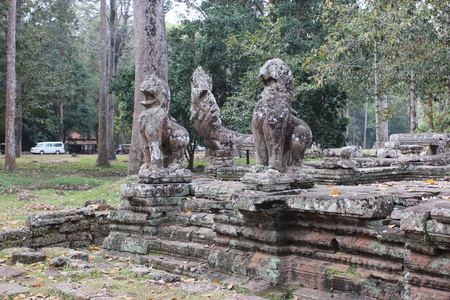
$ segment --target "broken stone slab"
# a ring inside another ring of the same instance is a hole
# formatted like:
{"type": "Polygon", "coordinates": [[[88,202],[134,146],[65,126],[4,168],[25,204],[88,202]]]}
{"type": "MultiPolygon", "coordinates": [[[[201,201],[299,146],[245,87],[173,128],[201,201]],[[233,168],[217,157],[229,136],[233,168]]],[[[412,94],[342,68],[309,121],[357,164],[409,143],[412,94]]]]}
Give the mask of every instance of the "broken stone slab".
{"type": "Polygon", "coordinates": [[[19,261],[17,262],[28,264],[45,261],[46,259],[46,254],[45,252],[25,251],[23,252],[13,252],[12,255],[12,261],[14,262],[19,261]]]}
{"type": "Polygon", "coordinates": [[[447,202],[441,202],[435,205],[434,206],[431,211],[431,218],[438,221],[442,223],[450,224],[450,201],[445,201],[447,202]]]}
{"type": "Polygon", "coordinates": [[[85,207],[92,205],[98,205],[107,204],[107,203],[106,199],[98,198],[99,199],[94,199],[86,201],[85,203],[85,207]]]}
{"type": "Polygon", "coordinates": [[[330,148],[323,150],[323,153],[325,157],[338,157],[346,159],[353,158],[362,158],[364,155],[362,149],[362,148],[354,146],[346,146],[348,147],[336,148],[330,148]]]}
{"type": "Polygon", "coordinates": [[[189,195],[190,191],[188,184],[178,183],[173,183],[171,184],[126,184],[121,186],[121,193],[122,197],[129,198],[133,197],[152,198],[182,197],[189,195]]]}
{"type": "Polygon", "coordinates": [[[111,223],[129,224],[136,225],[145,225],[147,221],[148,215],[149,214],[143,213],[137,213],[129,211],[119,210],[121,211],[117,211],[111,212],[110,216],[109,216],[111,223]]]}
{"type": "Polygon", "coordinates": [[[141,166],[139,173],[140,183],[155,184],[183,183],[188,183],[192,181],[192,172],[187,169],[179,169],[175,171],[168,169],[158,169],[156,170],[148,169],[145,164],[141,166]]]}
{"type": "Polygon", "coordinates": [[[400,227],[403,231],[408,232],[423,234],[425,231],[425,227],[426,223],[431,217],[431,213],[434,209],[435,215],[439,217],[439,211],[445,214],[446,209],[447,205],[447,201],[436,200],[434,201],[429,201],[421,205],[406,208],[403,212],[401,218],[400,227]],[[435,211],[435,207],[440,207],[442,205],[443,210],[436,209],[435,211]]]}
{"type": "MultiPolygon", "coordinates": [[[[14,284],[0,284],[0,296],[12,296],[20,294],[28,293],[30,290],[30,289],[21,285],[13,283],[14,284]]],[[[5,299],[10,299],[8,298],[2,298],[5,299]]]]}
{"type": "Polygon", "coordinates": [[[369,218],[386,217],[391,213],[394,205],[392,198],[388,195],[338,195],[334,197],[324,193],[297,195],[272,195],[254,191],[256,192],[244,192],[236,194],[235,199],[234,208],[242,212],[267,212],[276,210],[287,212],[291,211],[300,212],[326,214],[347,217],[369,218]]]}
{"type": "Polygon", "coordinates": [[[322,168],[327,169],[336,169],[340,168],[345,169],[355,169],[357,165],[356,161],[352,159],[342,158],[331,157],[327,157],[323,162],[321,166],[322,168]]]}
{"type": "Polygon", "coordinates": [[[435,220],[429,220],[427,223],[426,228],[427,226],[427,232],[428,236],[433,243],[436,247],[437,248],[443,249],[450,250],[450,224],[441,223],[435,220]]]}
{"type": "Polygon", "coordinates": [[[91,206],[79,209],[72,209],[60,212],[50,213],[45,213],[31,214],[26,217],[26,222],[27,226],[34,227],[39,227],[51,225],[58,225],[66,222],[73,221],[77,221],[81,220],[85,216],[94,216],[95,213],[91,206]]]}
{"type": "Polygon", "coordinates": [[[126,236],[122,234],[118,233],[112,233],[104,240],[103,247],[108,250],[116,250],[116,251],[133,253],[142,254],[149,254],[149,246],[152,238],[146,237],[138,237],[126,236]]]}
{"type": "Polygon", "coordinates": [[[60,256],[52,259],[49,264],[54,267],[56,268],[63,267],[71,263],[71,260],[67,257],[60,256]]]}
{"type": "Polygon", "coordinates": [[[9,278],[11,278],[19,276],[25,273],[25,271],[20,270],[10,266],[4,265],[0,265],[0,277],[9,278]]]}
{"type": "Polygon", "coordinates": [[[389,147],[387,148],[381,148],[377,149],[377,153],[376,154],[377,158],[397,158],[397,152],[393,147],[389,147]]]}
{"type": "Polygon", "coordinates": [[[90,300],[97,297],[97,298],[102,297],[101,293],[97,292],[89,291],[84,288],[79,284],[75,284],[66,283],[62,284],[57,284],[51,287],[51,289],[65,297],[75,300],[90,300]]]}
{"type": "Polygon", "coordinates": [[[242,177],[241,181],[250,189],[260,190],[265,192],[280,191],[286,190],[294,188],[311,188],[314,184],[314,179],[309,175],[304,173],[297,169],[291,169],[284,173],[279,172],[278,170],[272,169],[268,169],[263,172],[257,172],[247,173],[242,177]]]}

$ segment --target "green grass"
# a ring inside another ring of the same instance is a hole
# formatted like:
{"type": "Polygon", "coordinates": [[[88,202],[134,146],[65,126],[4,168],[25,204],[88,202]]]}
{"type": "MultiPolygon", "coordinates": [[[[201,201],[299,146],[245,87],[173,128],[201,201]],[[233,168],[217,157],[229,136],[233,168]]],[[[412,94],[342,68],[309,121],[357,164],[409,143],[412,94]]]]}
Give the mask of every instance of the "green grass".
{"type": "Polygon", "coordinates": [[[25,155],[17,160],[18,172],[14,173],[7,173],[4,169],[4,158],[0,159],[0,208],[0,227],[12,227],[23,226],[25,218],[28,214],[51,210],[60,210],[77,207],[82,207],[87,200],[103,198],[112,206],[120,203],[120,185],[130,182],[126,179],[128,164],[128,156],[118,156],[118,160],[111,162],[111,168],[94,167],[96,156],[46,155],[42,156],[32,155],[25,155]]]}

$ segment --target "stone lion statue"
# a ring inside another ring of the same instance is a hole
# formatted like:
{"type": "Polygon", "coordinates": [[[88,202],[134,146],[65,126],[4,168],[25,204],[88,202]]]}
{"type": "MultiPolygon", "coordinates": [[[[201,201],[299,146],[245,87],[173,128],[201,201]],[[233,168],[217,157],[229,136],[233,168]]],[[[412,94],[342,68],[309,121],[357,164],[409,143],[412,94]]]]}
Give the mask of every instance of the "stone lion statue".
{"type": "Polygon", "coordinates": [[[172,172],[184,168],[184,150],[189,143],[189,135],[186,129],[178,124],[169,114],[170,94],[167,84],[154,75],[149,75],[141,85],[140,90],[145,96],[145,100],[140,103],[146,108],[140,115],[138,119],[138,127],[141,139],[141,144],[143,148],[145,163],[141,168],[140,173],[144,170],[150,171],[167,169],[172,172]]]}
{"type": "Polygon", "coordinates": [[[306,149],[311,145],[312,139],[312,134],[308,125],[303,121],[296,117],[291,105],[293,94],[294,80],[290,69],[282,60],[275,58],[266,62],[260,70],[258,80],[262,81],[264,85],[264,90],[261,95],[261,98],[256,105],[253,111],[252,120],[252,129],[256,147],[256,151],[257,165],[280,171],[284,171],[289,167],[295,167],[300,166],[304,158],[306,149]]]}
{"type": "Polygon", "coordinates": [[[205,140],[212,140],[216,135],[216,131],[221,130],[222,124],[220,117],[220,109],[212,92],[212,78],[205,72],[200,65],[193,73],[191,80],[191,103],[190,114],[191,112],[190,120],[196,129],[205,140]]]}
{"type": "Polygon", "coordinates": [[[255,149],[252,135],[244,134],[225,128],[222,124],[220,117],[220,109],[212,92],[212,78],[206,73],[202,67],[198,67],[193,73],[191,79],[191,114],[190,119],[194,127],[203,139],[206,147],[210,150],[210,163],[206,170],[207,174],[214,174],[218,168],[225,167],[231,167],[233,164],[233,153],[240,151],[254,152],[255,149]]]}

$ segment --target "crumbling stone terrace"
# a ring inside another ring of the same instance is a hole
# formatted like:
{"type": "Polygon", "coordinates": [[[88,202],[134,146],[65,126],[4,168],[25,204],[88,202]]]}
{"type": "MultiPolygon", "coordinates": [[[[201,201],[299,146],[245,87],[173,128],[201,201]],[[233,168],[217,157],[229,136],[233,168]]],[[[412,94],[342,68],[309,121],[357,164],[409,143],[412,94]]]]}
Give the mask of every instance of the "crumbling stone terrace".
{"type": "Polygon", "coordinates": [[[133,253],[148,264],[180,274],[198,275],[208,273],[225,281],[236,282],[253,291],[273,285],[300,284],[307,295],[311,291],[323,293],[321,298],[337,295],[343,299],[356,295],[370,299],[422,299],[426,297],[445,300],[450,294],[450,200],[450,184],[446,181],[405,181],[353,186],[330,186],[318,185],[306,190],[298,189],[274,192],[251,190],[240,182],[225,182],[202,179],[187,185],[127,185],[122,188],[122,207],[111,215],[111,232],[102,246],[112,253],[133,253]]]}

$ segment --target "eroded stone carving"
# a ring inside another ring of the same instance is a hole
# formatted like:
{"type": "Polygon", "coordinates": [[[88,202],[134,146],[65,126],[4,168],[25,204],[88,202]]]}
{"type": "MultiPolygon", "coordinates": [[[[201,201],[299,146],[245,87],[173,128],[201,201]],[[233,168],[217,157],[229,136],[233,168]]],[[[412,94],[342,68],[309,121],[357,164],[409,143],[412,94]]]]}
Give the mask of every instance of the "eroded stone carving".
{"type": "Polygon", "coordinates": [[[211,158],[210,164],[207,168],[207,173],[215,175],[218,168],[229,167],[233,166],[233,152],[237,150],[245,150],[253,152],[255,148],[252,135],[236,132],[223,127],[220,117],[220,109],[212,92],[212,78],[204,71],[202,67],[198,67],[193,73],[191,79],[191,115],[190,119],[194,127],[204,140],[206,147],[210,150],[211,158]]]}
{"type": "Polygon", "coordinates": [[[264,90],[261,95],[261,99],[256,105],[253,112],[252,128],[256,146],[257,160],[257,164],[281,171],[285,170],[288,166],[297,166],[301,165],[307,147],[311,145],[312,139],[312,134],[308,125],[302,120],[296,117],[291,105],[293,96],[293,76],[288,66],[281,59],[271,59],[260,70],[258,79],[264,83],[264,90]]]}
{"type": "MultiPolygon", "coordinates": [[[[312,134],[308,125],[302,120],[296,117],[291,105],[293,96],[294,79],[290,69],[281,59],[271,59],[264,64],[259,73],[258,80],[262,81],[264,85],[264,90],[259,100],[254,109],[252,117],[252,128],[256,149],[257,166],[261,169],[265,170],[266,177],[259,177],[256,181],[261,180],[265,182],[271,182],[275,183],[278,179],[282,185],[286,187],[286,182],[292,182],[292,178],[285,178],[295,171],[297,179],[300,175],[298,168],[301,166],[307,147],[311,145],[312,139],[312,134]],[[287,175],[276,175],[280,173],[287,173],[287,175]],[[289,168],[291,172],[287,172],[289,168]]],[[[303,176],[299,181],[309,181],[308,185],[312,183],[312,178],[303,176]]],[[[285,189],[281,186],[273,189],[285,189]]],[[[246,175],[245,181],[250,178],[246,175]]]]}
{"type": "Polygon", "coordinates": [[[145,100],[140,103],[146,108],[139,117],[138,122],[138,127],[144,154],[145,162],[141,167],[139,173],[141,182],[152,183],[175,182],[190,182],[192,178],[192,173],[188,170],[184,169],[184,150],[189,143],[189,135],[186,129],[177,123],[169,114],[170,98],[170,92],[166,83],[154,75],[149,75],[141,85],[140,91],[145,94],[145,100]]]}

